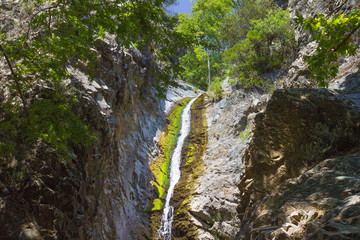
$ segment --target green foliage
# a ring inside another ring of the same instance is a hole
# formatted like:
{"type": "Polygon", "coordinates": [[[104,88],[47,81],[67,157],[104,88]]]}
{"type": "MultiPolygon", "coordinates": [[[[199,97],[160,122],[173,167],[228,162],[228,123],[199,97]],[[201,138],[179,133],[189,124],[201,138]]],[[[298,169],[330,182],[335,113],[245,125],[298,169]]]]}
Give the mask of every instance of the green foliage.
{"type": "Polygon", "coordinates": [[[211,100],[220,100],[222,98],[223,94],[221,78],[217,77],[211,83],[208,90],[208,94],[211,100]]]}
{"type": "Polygon", "coordinates": [[[217,75],[222,72],[224,65],[222,61],[222,55],[226,47],[223,43],[221,34],[219,30],[225,17],[232,9],[231,4],[231,0],[198,0],[194,6],[191,14],[179,14],[179,24],[177,28],[178,32],[186,35],[193,42],[192,46],[187,49],[187,54],[181,58],[181,66],[183,69],[181,77],[191,83],[203,90],[206,90],[208,86],[208,58],[210,62],[210,75],[213,76],[217,75]]]}
{"type": "Polygon", "coordinates": [[[290,22],[289,11],[278,9],[270,12],[266,18],[252,21],[253,25],[250,31],[248,31],[245,39],[228,49],[225,54],[227,63],[231,64],[229,74],[234,78],[238,78],[238,83],[244,87],[257,86],[261,86],[265,84],[264,80],[261,78],[260,74],[272,69],[280,68],[282,64],[286,62],[287,58],[291,54],[294,43],[293,38],[293,30],[291,27],[290,22]]]}
{"type": "Polygon", "coordinates": [[[305,19],[301,16],[297,17],[296,21],[300,25],[312,35],[312,40],[317,42],[318,45],[315,54],[311,56],[305,56],[306,61],[309,65],[310,70],[312,71],[311,78],[316,80],[320,88],[321,87],[328,87],[328,80],[329,80],[337,75],[339,68],[338,62],[337,61],[339,57],[348,55],[352,56],[355,55],[358,46],[353,42],[352,37],[356,31],[360,28],[360,10],[357,10],[346,15],[335,15],[330,19],[325,18],[324,14],[320,14],[314,18],[305,19]]]}
{"type": "Polygon", "coordinates": [[[191,15],[185,14],[180,14],[179,25],[177,29],[179,32],[186,33],[189,35],[194,37],[200,43],[210,49],[214,51],[219,55],[225,47],[222,43],[221,35],[219,30],[221,26],[223,18],[232,10],[231,0],[197,0],[193,6],[191,15]]]}
{"type": "Polygon", "coordinates": [[[27,142],[35,144],[39,137],[52,146],[60,157],[64,159],[70,160],[68,153],[68,144],[75,146],[88,146],[95,137],[90,131],[88,127],[70,110],[70,105],[75,105],[77,101],[74,96],[65,96],[52,91],[48,94],[42,94],[42,98],[37,100],[28,108],[26,117],[22,116],[22,108],[14,102],[8,102],[1,107],[7,118],[0,122],[1,136],[8,136],[3,138],[0,145],[0,154],[4,154],[14,152],[16,144],[13,140],[19,140],[18,137],[24,135],[27,142]]]}
{"type": "Polygon", "coordinates": [[[258,20],[266,18],[269,14],[269,12],[277,9],[275,4],[270,0],[240,0],[238,1],[232,1],[233,10],[232,10],[231,14],[226,15],[222,22],[220,29],[219,28],[224,43],[228,46],[232,46],[236,44],[246,38],[247,33],[253,28],[254,24],[253,20],[258,20]]]}
{"type": "Polygon", "coordinates": [[[266,86],[267,84],[260,75],[265,72],[281,67],[293,54],[294,39],[288,11],[279,9],[271,0],[243,0],[239,1],[223,0],[213,0],[209,1],[197,1],[193,7],[193,11],[191,15],[185,14],[179,16],[179,22],[178,31],[185,34],[194,39],[193,47],[188,49],[187,53],[181,60],[181,66],[184,68],[182,77],[188,81],[204,89],[208,84],[208,73],[207,58],[210,58],[211,80],[212,82],[216,76],[223,76],[226,71],[232,79],[237,79],[234,81],[244,87],[257,86],[266,86]],[[208,56],[206,50],[210,51],[208,56]]]}
{"type": "Polygon", "coordinates": [[[50,99],[42,99],[34,103],[29,111],[29,124],[27,127],[27,137],[30,142],[35,142],[39,136],[46,142],[53,146],[59,156],[69,160],[68,151],[68,144],[75,146],[85,145],[86,146],[91,144],[91,140],[95,138],[90,132],[88,126],[84,125],[80,119],[69,109],[71,103],[72,105],[77,100],[73,97],[72,99],[60,99],[64,96],[55,97],[51,97],[50,99]]]}
{"type": "Polygon", "coordinates": [[[239,136],[239,138],[241,141],[242,142],[246,140],[251,134],[251,130],[246,131],[246,130],[242,132],[241,132],[239,136]]]}
{"type": "Polygon", "coordinates": [[[164,208],[164,204],[161,199],[154,199],[152,209],[151,207],[151,211],[159,211],[163,209],[164,208]]]}
{"type": "Polygon", "coordinates": [[[22,26],[22,30],[16,33],[0,32],[0,54],[4,59],[11,72],[11,78],[7,85],[13,97],[6,100],[1,107],[4,114],[0,120],[0,155],[14,151],[16,143],[22,134],[26,133],[26,140],[33,143],[40,137],[55,148],[59,156],[67,158],[67,144],[82,145],[88,145],[93,137],[88,128],[72,111],[70,107],[76,103],[74,91],[63,82],[71,76],[67,70],[70,66],[82,70],[92,78],[92,71],[97,60],[96,50],[98,39],[104,39],[108,33],[117,36],[119,47],[139,46],[139,48],[151,42],[156,48],[156,55],[159,61],[163,62],[161,69],[153,69],[160,72],[158,79],[158,89],[162,90],[171,83],[169,75],[176,74],[177,68],[168,63],[170,58],[182,44],[186,44],[187,40],[180,34],[171,30],[171,26],[175,25],[176,18],[166,16],[163,4],[172,2],[167,0],[134,1],[120,0],[89,0],[85,1],[57,0],[46,1],[40,0],[21,0],[22,11],[28,15],[29,21],[22,26]],[[48,95],[46,88],[50,88],[54,92],[48,95]]]}
{"type": "MultiPolygon", "coordinates": [[[[187,54],[180,58],[181,64],[183,71],[181,75],[183,79],[185,79],[190,83],[203,90],[206,90],[208,87],[208,54],[204,48],[199,45],[192,50],[187,53],[187,54]]],[[[211,76],[217,75],[222,69],[224,65],[221,63],[219,57],[215,56],[213,52],[209,52],[210,56],[209,55],[210,61],[210,70],[211,76]]]]}

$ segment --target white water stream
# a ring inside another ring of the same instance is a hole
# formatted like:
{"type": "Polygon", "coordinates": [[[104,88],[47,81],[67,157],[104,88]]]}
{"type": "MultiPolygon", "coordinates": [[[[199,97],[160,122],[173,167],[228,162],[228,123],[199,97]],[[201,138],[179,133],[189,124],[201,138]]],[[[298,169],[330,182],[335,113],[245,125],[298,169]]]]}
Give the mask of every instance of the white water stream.
{"type": "Polygon", "coordinates": [[[159,236],[159,239],[167,240],[171,240],[171,230],[173,218],[173,208],[170,204],[171,198],[174,192],[175,185],[176,185],[180,178],[180,174],[181,154],[185,138],[186,138],[190,131],[191,125],[191,107],[194,102],[197,98],[193,98],[184,109],[182,115],[182,123],[180,133],[176,147],[171,158],[170,173],[170,184],[166,198],[166,201],[163,214],[161,218],[161,226],[158,232],[159,236]]]}

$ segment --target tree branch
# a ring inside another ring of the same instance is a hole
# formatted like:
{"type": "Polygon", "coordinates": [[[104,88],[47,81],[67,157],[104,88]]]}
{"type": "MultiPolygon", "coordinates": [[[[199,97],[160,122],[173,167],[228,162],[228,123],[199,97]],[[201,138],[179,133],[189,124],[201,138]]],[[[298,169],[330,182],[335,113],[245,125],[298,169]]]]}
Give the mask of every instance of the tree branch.
{"type": "Polygon", "coordinates": [[[333,51],[333,52],[337,52],[350,38],[359,28],[360,30],[360,23],[359,26],[358,26],[351,31],[345,38],[333,51]]]}
{"type": "Polygon", "coordinates": [[[11,61],[5,51],[5,50],[1,44],[0,45],[0,51],[4,56],[6,60],[8,66],[13,76],[15,82],[15,86],[17,91],[19,94],[24,107],[25,112],[27,113],[27,106],[26,101],[24,96],[19,82],[20,80],[19,76],[16,73],[13,66],[12,65],[11,61]]]}

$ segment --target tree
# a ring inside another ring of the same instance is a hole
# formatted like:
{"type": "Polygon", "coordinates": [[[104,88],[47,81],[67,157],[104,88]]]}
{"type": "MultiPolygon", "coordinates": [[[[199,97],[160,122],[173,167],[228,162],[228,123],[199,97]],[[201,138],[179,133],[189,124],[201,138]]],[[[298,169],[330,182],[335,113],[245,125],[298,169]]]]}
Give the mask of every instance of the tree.
{"type": "Polygon", "coordinates": [[[231,0],[198,0],[194,6],[191,14],[179,14],[179,24],[177,28],[178,32],[186,35],[193,40],[193,45],[188,49],[188,53],[183,57],[181,66],[185,69],[183,72],[182,77],[195,84],[204,90],[208,86],[207,79],[209,69],[207,68],[209,61],[211,75],[220,71],[222,63],[222,55],[226,47],[223,43],[221,34],[219,30],[223,20],[228,13],[232,10],[231,0]]]}
{"type": "Polygon", "coordinates": [[[290,18],[288,10],[277,9],[269,11],[266,18],[254,20],[252,21],[253,27],[246,33],[246,38],[233,46],[226,51],[226,60],[230,65],[230,75],[238,80],[238,83],[244,87],[256,86],[260,86],[265,82],[260,75],[265,72],[274,69],[282,67],[282,66],[292,54],[294,43],[293,30],[290,24],[290,18]]]}
{"type": "Polygon", "coordinates": [[[233,0],[231,4],[232,4],[233,9],[230,14],[226,15],[222,22],[219,30],[223,40],[227,46],[233,46],[241,41],[246,38],[247,33],[251,30],[254,25],[254,20],[258,20],[266,18],[269,14],[270,11],[275,11],[277,8],[273,1],[269,0],[233,0]]]}
{"type": "MultiPolygon", "coordinates": [[[[71,111],[71,106],[76,103],[75,92],[63,81],[71,77],[67,67],[78,68],[91,76],[91,65],[96,62],[96,53],[90,49],[96,48],[96,39],[105,38],[106,33],[117,35],[119,46],[127,48],[134,45],[140,47],[147,43],[152,42],[154,46],[159,46],[156,55],[163,61],[167,61],[173,52],[183,42],[181,35],[166,27],[172,24],[174,20],[166,17],[163,3],[170,1],[160,0],[151,0],[147,1],[137,0],[132,1],[122,0],[53,0],[49,1],[37,0],[21,0],[21,7],[28,17],[28,23],[23,22],[21,30],[15,33],[0,32],[0,54],[4,59],[11,72],[10,80],[6,86],[15,97],[7,100],[1,107],[2,112],[0,130],[0,152],[4,153],[14,151],[15,140],[25,133],[25,142],[35,142],[39,137],[54,147],[60,157],[67,158],[67,144],[82,145],[90,144],[94,137],[87,126],[71,111]]],[[[161,89],[169,83],[169,76],[158,83],[161,89]]],[[[170,74],[171,64],[164,64],[163,73],[170,74]]]]}
{"type": "Polygon", "coordinates": [[[296,20],[299,25],[300,25],[312,35],[312,41],[316,41],[317,47],[314,55],[310,56],[305,56],[306,61],[309,65],[311,72],[310,78],[317,80],[319,87],[327,87],[329,79],[336,77],[339,69],[339,65],[337,61],[339,57],[348,55],[352,56],[356,54],[356,50],[358,49],[358,45],[354,42],[352,38],[356,32],[360,29],[360,10],[356,10],[346,15],[344,14],[340,15],[336,14],[331,18],[326,18],[323,14],[319,14],[317,17],[306,19],[299,15],[296,20]]]}

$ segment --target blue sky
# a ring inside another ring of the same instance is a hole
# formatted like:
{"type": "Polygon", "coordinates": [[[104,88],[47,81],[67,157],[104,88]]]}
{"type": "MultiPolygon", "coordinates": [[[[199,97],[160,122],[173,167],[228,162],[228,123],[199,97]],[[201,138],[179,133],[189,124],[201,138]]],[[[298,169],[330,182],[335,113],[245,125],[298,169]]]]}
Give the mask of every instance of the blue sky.
{"type": "Polygon", "coordinates": [[[186,12],[189,13],[191,12],[191,7],[192,5],[190,0],[178,0],[177,3],[178,1],[177,5],[171,6],[170,10],[175,12],[182,13],[186,12]]]}

